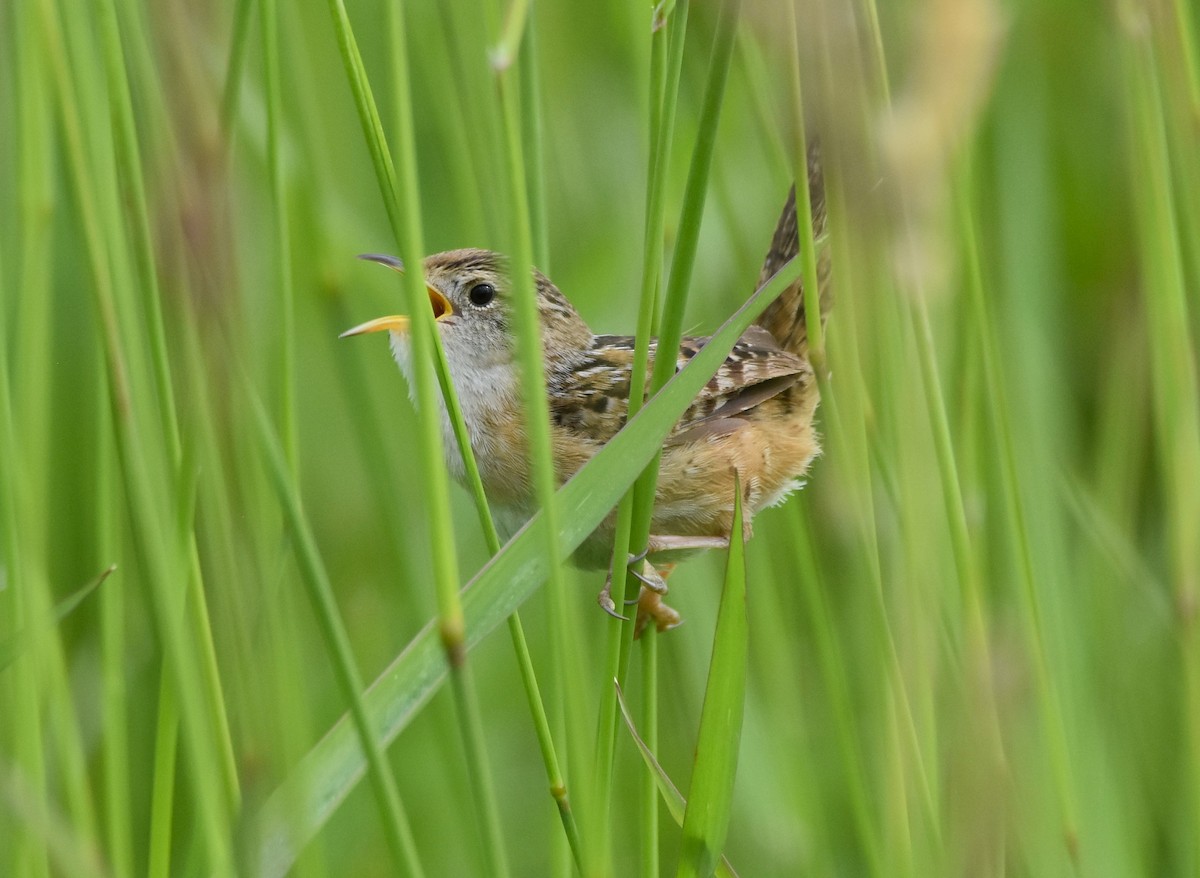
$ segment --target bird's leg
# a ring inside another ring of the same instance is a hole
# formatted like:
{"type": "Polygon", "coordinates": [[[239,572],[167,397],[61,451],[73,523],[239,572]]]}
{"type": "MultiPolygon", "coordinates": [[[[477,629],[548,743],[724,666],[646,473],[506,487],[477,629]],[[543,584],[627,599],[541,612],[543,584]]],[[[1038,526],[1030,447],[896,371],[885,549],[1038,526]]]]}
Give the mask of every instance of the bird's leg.
{"type": "Polygon", "coordinates": [[[641,557],[669,551],[680,551],[706,549],[723,549],[729,547],[729,537],[699,536],[659,535],[651,534],[648,540],[647,549],[641,557]]]}

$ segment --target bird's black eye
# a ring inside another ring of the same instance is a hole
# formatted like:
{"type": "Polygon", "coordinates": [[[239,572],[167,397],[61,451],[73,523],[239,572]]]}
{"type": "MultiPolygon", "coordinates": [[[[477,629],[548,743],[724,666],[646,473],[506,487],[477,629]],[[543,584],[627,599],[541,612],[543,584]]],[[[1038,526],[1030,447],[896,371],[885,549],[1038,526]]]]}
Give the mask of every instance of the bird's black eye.
{"type": "Polygon", "coordinates": [[[468,294],[471,302],[478,307],[483,307],[487,305],[494,299],[496,292],[494,286],[488,283],[478,283],[471,288],[468,294]]]}

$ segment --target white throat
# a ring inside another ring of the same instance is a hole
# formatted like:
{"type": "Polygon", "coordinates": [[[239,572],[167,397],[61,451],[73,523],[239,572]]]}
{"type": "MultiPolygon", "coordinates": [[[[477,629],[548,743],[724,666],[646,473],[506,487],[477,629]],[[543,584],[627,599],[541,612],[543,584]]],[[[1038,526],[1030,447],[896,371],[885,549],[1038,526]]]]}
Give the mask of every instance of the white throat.
{"type": "MultiPolygon", "coordinates": [[[[464,350],[452,333],[443,333],[442,338],[450,368],[451,378],[462,410],[474,454],[481,465],[502,451],[496,447],[499,439],[492,428],[503,413],[518,411],[518,384],[512,363],[479,361],[478,351],[464,350]]],[[[444,455],[451,475],[460,482],[464,480],[465,468],[444,400],[439,392],[437,399],[443,438],[444,455]]],[[[410,399],[418,406],[412,376],[411,347],[408,335],[391,332],[389,336],[393,356],[408,383],[410,399]]]]}

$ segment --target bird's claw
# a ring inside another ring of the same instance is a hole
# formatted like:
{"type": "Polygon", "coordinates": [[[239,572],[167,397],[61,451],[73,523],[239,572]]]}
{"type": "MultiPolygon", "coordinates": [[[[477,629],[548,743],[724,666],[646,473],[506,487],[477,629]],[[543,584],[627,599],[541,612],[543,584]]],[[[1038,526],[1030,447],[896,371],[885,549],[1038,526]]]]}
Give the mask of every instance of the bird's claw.
{"type": "MultiPolygon", "coordinates": [[[[648,623],[652,621],[659,632],[677,627],[683,621],[677,612],[662,601],[662,596],[668,592],[666,577],[674,565],[666,565],[662,572],[646,560],[648,551],[636,555],[631,554],[627,561],[628,571],[641,585],[638,596],[633,599],[622,601],[625,606],[638,605],[634,636],[639,638],[648,623]]],[[[612,595],[613,578],[611,571],[597,597],[598,605],[609,615],[621,621],[629,621],[628,617],[619,613],[612,595]]]]}
{"type": "Polygon", "coordinates": [[[650,571],[648,572],[640,572],[631,565],[629,569],[629,573],[647,588],[652,591],[659,594],[665,594],[668,590],[666,583],[662,577],[652,565],[647,562],[643,564],[643,571],[650,571]]]}
{"type": "MultiPolygon", "coordinates": [[[[614,618],[628,623],[629,618],[617,612],[616,607],[611,595],[611,577],[606,579],[606,583],[597,597],[597,601],[600,607],[608,614],[614,618]]],[[[631,603],[637,603],[636,599],[631,603]]]]}

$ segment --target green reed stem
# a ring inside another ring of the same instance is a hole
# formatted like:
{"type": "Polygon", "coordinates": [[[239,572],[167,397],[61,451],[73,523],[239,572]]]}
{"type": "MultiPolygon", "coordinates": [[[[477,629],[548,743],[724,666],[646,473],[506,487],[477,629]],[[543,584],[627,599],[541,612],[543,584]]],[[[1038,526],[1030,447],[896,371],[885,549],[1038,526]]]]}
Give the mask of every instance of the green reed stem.
{"type": "MultiPolygon", "coordinates": [[[[651,752],[657,753],[659,745],[657,629],[651,624],[644,632],[641,639],[642,663],[642,704],[640,730],[644,742],[651,752]]],[[[653,773],[647,770],[642,776],[641,804],[642,812],[640,821],[641,837],[641,875],[645,878],[657,878],[660,874],[660,837],[658,815],[659,785],[653,773]]]]}
{"type": "Polygon", "coordinates": [[[167,878],[171,873],[174,809],[179,716],[170,677],[164,663],[158,690],[158,705],[156,722],[148,840],[149,848],[147,874],[153,878],[167,878]]]}
{"type": "Polygon", "coordinates": [[[384,750],[369,721],[362,697],[365,686],[357,669],[349,637],[342,622],[330,582],[305,515],[280,443],[274,435],[268,417],[255,396],[251,401],[260,443],[292,537],[304,583],[313,606],[314,614],[333,662],[333,669],[350,709],[368,765],[368,769],[384,823],[384,830],[397,863],[406,875],[419,876],[424,874],[418,858],[415,843],[394,777],[384,755],[384,750]]]}
{"type": "Polygon", "coordinates": [[[250,22],[255,0],[237,0],[234,15],[234,25],[224,79],[219,113],[220,127],[226,143],[232,142],[232,129],[237,112],[240,93],[245,67],[250,22]]]}
{"type": "Polygon", "coordinates": [[[1046,646],[1046,629],[1041,598],[1041,578],[1034,562],[1020,476],[1020,463],[1015,446],[1015,434],[994,326],[987,302],[988,293],[979,272],[973,272],[967,288],[971,317],[980,341],[980,354],[983,362],[988,414],[994,430],[995,451],[1012,554],[1020,584],[1021,610],[1031,653],[1042,726],[1047,744],[1063,842],[1072,860],[1077,856],[1077,810],[1061,703],[1046,646]]]}
{"type": "MultiPolygon", "coordinates": [[[[505,141],[509,188],[511,257],[510,276],[512,281],[518,364],[521,374],[521,395],[525,409],[529,459],[535,498],[543,513],[543,531],[549,571],[547,595],[558,630],[553,636],[553,647],[561,672],[565,674],[569,665],[564,631],[567,620],[563,558],[557,540],[559,525],[555,492],[558,485],[550,427],[549,400],[546,393],[540,318],[532,274],[535,243],[532,219],[536,213],[538,248],[548,250],[541,179],[536,66],[533,41],[528,36],[522,53],[526,56],[516,71],[496,63],[496,72],[505,141]],[[523,142],[527,135],[534,136],[533,155],[527,160],[523,142]],[[529,168],[532,168],[534,210],[530,206],[531,201],[529,168]]],[[[551,776],[551,790],[557,802],[576,863],[582,859],[577,831],[567,803],[566,793],[548,735],[543,740],[543,757],[551,776]]],[[[509,52],[517,50],[515,42],[509,46],[509,52]]]]}
{"type": "Polygon", "coordinates": [[[229,800],[218,788],[210,768],[221,763],[218,745],[214,743],[201,699],[201,674],[182,628],[181,601],[169,588],[181,579],[179,559],[168,548],[174,541],[164,533],[162,507],[149,471],[150,462],[130,390],[130,374],[117,311],[107,232],[119,241],[120,226],[103,221],[96,174],[88,160],[77,86],[58,17],[50,0],[41,0],[39,8],[46,47],[58,91],[68,162],[74,183],[80,220],[92,275],[91,295],[99,318],[99,334],[103,345],[111,411],[126,493],[133,521],[132,535],[148,581],[151,607],[180,707],[197,806],[197,819],[210,866],[219,872],[229,868],[232,853],[227,835],[229,800]]]}
{"type": "MultiPolygon", "coordinates": [[[[684,0],[669,17],[661,9],[651,29],[651,63],[648,113],[651,136],[648,163],[640,300],[627,417],[633,418],[645,401],[650,342],[658,326],[658,293],[662,272],[665,213],[664,195],[673,136],[689,4],[684,0]]],[[[610,698],[608,680],[620,678],[623,652],[627,634],[631,640],[632,626],[609,625],[606,650],[606,676],[603,687],[596,746],[594,832],[597,839],[595,857],[608,857],[612,769],[618,719],[615,693],[610,698]]],[[[638,494],[635,486],[625,493],[617,511],[610,575],[614,594],[635,594],[640,584],[626,572],[638,494]],[[624,588],[616,587],[625,578],[624,588]]],[[[591,865],[602,870],[604,860],[598,859],[591,865]]]]}
{"type": "Polygon", "coordinates": [[[503,72],[510,66],[519,49],[520,43],[527,30],[526,25],[532,4],[530,0],[512,0],[505,18],[503,28],[495,47],[489,54],[491,64],[497,72],[503,72]]]}
{"type": "Polygon", "coordinates": [[[803,271],[803,289],[805,325],[809,359],[817,376],[823,381],[827,372],[823,322],[821,316],[820,290],[813,221],[807,157],[809,148],[800,71],[800,50],[798,42],[794,3],[786,2],[789,13],[788,32],[791,43],[791,62],[788,80],[791,100],[792,145],[791,152],[795,195],[798,236],[802,244],[800,249],[803,271]]]}
{"type": "MultiPolygon", "coordinates": [[[[465,627],[458,587],[458,571],[453,542],[447,475],[442,455],[440,426],[438,422],[435,365],[445,363],[428,304],[422,270],[406,271],[402,277],[412,323],[412,378],[421,417],[417,420],[426,479],[426,498],[431,504],[431,531],[442,536],[434,545],[434,578],[438,601],[441,638],[446,653],[472,784],[473,799],[491,874],[507,875],[507,865],[498,810],[487,760],[484,733],[476,695],[465,660],[465,627]]],[[[399,193],[380,180],[386,201],[399,201],[389,212],[402,258],[413,268],[422,264],[423,248],[407,43],[398,8],[391,12],[392,77],[395,89],[399,193]]],[[[375,154],[388,155],[381,130],[376,130],[375,154]]],[[[369,100],[369,91],[364,77],[362,85],[369,100]]]]}
{"type": "MultiPolygon", "coordinates": [[[[1166,540],[1177,615],[1183,697],[1183,722],[1188,745],[1186,815],[1182,821],[1190,838],[1186,853],[1193,869],[1200,863],[1200,751],[1200,532],[1200,498],[1195,487],[1200,484],[1200,409],[1195,342],[1191,334],[1195,315],[1194,277],[1190,300],[1177,218],[1181,214],[1173,184],[1164,91],[1151,32],[1140,26],[1126,36],[1124,58],[1129,81],[1130,123],[1134,162],[1135,195],[1147,316],[1147,345],[1152,357],[1150,374],[1161,483],[1168,510],[1166,540]]],[[[1125,8],[1125,15],[1136,21],[1147,12],[1125,8]]]]}
{"type": "Polygon", "coordinates": [[[291,245],[288,206],[282,164],[281,130],[283,123],[282,91],[278,39],[278,13],[276,0],[259,0],[266,101],[266,149],[274,235],[275,281],[276,298],[273,314],[277,329],[278,345],[274,361],[275,392],[277,396],[277,421],[286,459],[295,479],[298,472],[298,443],[295,407],[294,348],[295,332],[291,245]]]}
{"type": "MultiPolygon", "coordinates": [[[[724,0],[720,8],[697,135],[684,194],[684,200],[659,330],[649,392],[656,393],[675,372],[678,351],[682,335],[683,315],[693,270],[719,119],[735,40],[741,0],[724,0]]],[[[611,771],[617,719],[616,691],[608,686],[603,689],[597,751],[598,821],[607,827],[611,790],[611,771]]],[[[650,531],[659,459],[656,454],[634,487],[630,545],[640,552],[645,549],[650,531]]],[[[626,672],[633,639],[633,625],[621,626],[619,650],[609,650],[608,678],[620,681],[626,672]]],[[[636,577],[625,575],[625,589],[613,589],[629,600],[636,598],[640,585],[636,577]]],[[[643,273],[644,285],[652,275],[652,266],[646,266],[643,273]]],[[[631,385],[631,400],[642,398],[631,385]]],[[[607,856],[607,831],[602,849],[607,856]]],[[[658,146],[667,147],[668,141],[663,137],[658,146]]],[[[663,121],[669,119],[664,108],[663,121]]],[[[661,172],[661,164],[654,167],[661,172]]]]}
{"type": "MultiPolygon", "coordinates": [[[[9,367],[7,309],[0,305],[0,558],[3,562],[6,589],[0,593],[0,638],[11,643],[29,623],[24,594],[28,577],[19,534],[19,496],[21,456],[18,452],[14,423],[9,367]]],[[[37,780],[44,776],[44,759],[41,750],[41,711],[34,674],[17,674],[23,662],[32,664],[32,658],[17,654],[5,673],[0,673],[0,692],[9,708],[0,719],[0,731],[7,749],[5,770],[8,775],[20,774],[37,780]]],[[[44,848],[27,828],[17,833],[14,820],[0,822],[9,845],[7,856],[12,867],[36,876],[49,875],[49,867],[44,848]]],[[[25,807],[40,813],[46,809],[45,790],[40,783],[30,790],[25,807]]],[[[0,304],[8,301],[9,286],[0,252],[0,304]]],[[[9,810],[6,801],[0,807],[9,810]]]]}

